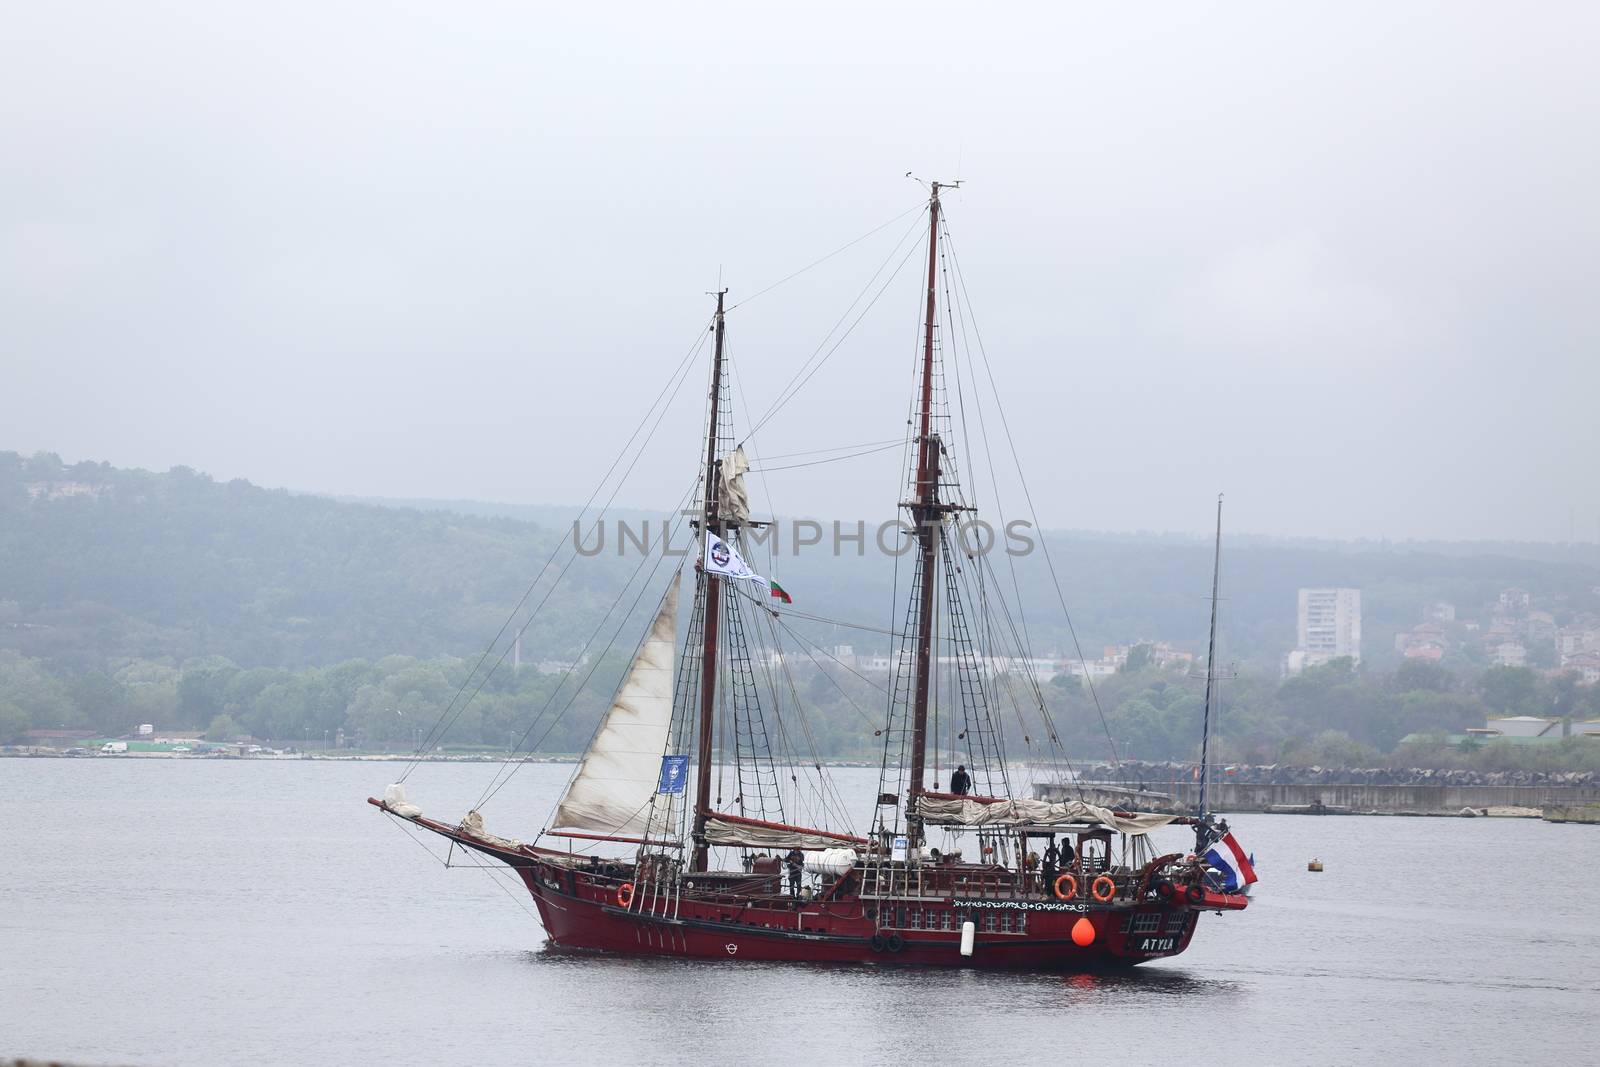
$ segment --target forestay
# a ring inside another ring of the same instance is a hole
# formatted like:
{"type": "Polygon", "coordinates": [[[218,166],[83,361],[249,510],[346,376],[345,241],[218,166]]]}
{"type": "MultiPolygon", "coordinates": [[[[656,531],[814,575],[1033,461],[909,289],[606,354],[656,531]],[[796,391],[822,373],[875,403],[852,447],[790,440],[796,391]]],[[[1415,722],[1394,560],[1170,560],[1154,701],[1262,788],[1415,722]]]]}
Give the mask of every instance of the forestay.
{"type": "Polygon", "coordinates": [[[676,620],[680,577],[674,575],[660,610],[555,813],[549,828],[587,831],[619,836],[646,836],[653,825],[658,831],[663,820],[651,817],[654,805],[667,803],[671,798],[656,794],[672,716],[676,620]]]}
{"type": "Polygon", "coordinates": [[[1051,802],[1037,799],[1015,798],[934,797],[922,796],[917,799],[917,811],[926,823],[933,825],[983,827],[1035,825],[1051,826],[1088,823],[1132,835],[1140,835],[1170,824],[1177,816],[1148,813],[1117,814],[1110,809],[1077,801],[1051,802]]]}

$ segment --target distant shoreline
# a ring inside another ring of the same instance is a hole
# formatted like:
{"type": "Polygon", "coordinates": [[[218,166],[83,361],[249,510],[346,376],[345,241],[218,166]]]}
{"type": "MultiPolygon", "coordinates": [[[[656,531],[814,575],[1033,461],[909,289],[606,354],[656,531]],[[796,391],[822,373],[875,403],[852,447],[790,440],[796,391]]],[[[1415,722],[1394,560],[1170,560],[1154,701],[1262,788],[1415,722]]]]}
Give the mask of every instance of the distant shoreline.
{"type": "MultiPolygon", "coordinates": [[[[408,762],[482,764],[516,762],[556,764],[575,764],[581,760],[580,754],[556,754],[516,755],[477,753],[416,755],[411,753],[376,753],[372,752],[325,754],[320,752],[302,753],[294,752],[233,755],[160,752],[93,753],[70,755],[61,750],[21,750],[14,748],[0,748],[0,758],[25,758],[79,760],[180,760],[204,762],[408,762]]],[[[864,768],[878,766],[877,760],[824,760],[823,766],[864,768]]]]}

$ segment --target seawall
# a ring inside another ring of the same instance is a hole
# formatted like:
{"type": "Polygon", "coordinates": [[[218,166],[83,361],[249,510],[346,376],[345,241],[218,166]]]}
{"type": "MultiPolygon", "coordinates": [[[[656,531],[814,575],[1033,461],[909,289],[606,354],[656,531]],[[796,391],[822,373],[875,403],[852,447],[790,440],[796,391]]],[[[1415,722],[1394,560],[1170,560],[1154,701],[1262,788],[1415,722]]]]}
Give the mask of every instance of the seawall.
{"type": "MultiPolygon", "coordinates": [[[[1600,803],[1600,788],[1559,786],[1504,786],[1421,784],[1257,784],[1213,783],[1208,793],[1208,806],[1218,813],[1315,811],[1396,814],[1457,815],[1464,809],[1574,807],[1600,803]]],[[[1170,783],[1140,791],[1103,783],[1038,783],[1034,794],[1045,799],[1074,799],[1082,795],[1092,803],[1153,811],[1192,812],[1199,800],[1197,783],[1170,783]]]]}

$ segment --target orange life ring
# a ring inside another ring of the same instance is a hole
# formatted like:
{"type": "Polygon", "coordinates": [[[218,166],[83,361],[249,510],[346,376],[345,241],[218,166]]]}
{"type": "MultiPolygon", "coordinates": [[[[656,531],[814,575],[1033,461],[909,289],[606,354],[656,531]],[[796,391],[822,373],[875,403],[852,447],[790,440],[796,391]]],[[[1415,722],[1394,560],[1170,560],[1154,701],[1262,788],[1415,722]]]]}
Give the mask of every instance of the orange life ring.
{"type": "Polygon", "coordinates": [[[635,888],[633,883],[624,883],[618,887],[616,895],[616,901],[618,906],[627,909],[630,907],[634,897],[635,888]]]}
{"type": "Polygon", "coordinates": [[[1102,903],[1109,902],[1115,895],[1116,889],[1115,882],[1108,875],[1101,875],[1096,878],[1091,886],[1091,893],[1095,900],[1102,903]]]}
{"type": "Polygon", "coordinates": [[[1057,899],[1065,901],[1074,898],[1078,895],[1078,884],[1076,878],[1071,873],[1062,873],[1055,881],[1053,885],[1053,892],[1057,899]],[[1063,889],[1063,882],[1069,888],[1063,889]]]}

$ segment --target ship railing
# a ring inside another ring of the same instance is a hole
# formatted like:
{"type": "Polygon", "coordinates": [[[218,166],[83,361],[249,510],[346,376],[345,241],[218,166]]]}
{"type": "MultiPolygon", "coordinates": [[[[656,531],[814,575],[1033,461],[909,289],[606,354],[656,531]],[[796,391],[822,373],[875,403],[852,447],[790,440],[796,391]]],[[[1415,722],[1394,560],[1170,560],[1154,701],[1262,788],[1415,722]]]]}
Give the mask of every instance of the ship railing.
{"type": "Polygon", "coordinates": [[[884,899],[918,899],[929,896],[942,897],[943,893],[935,889],[931,892],[925,870],[920,866],[881,864],[872,864],[862,869],[862,881],[860,894],[863,898],[884,899]]]}
{"type": "Polygon", "coordinates": [[[962,874],[955,878],[952,887],[955,894],[965,897],[984,899],[1018,899],[1028,895],[1016,874],[1007,870],[996,870],[962,874]]]}

